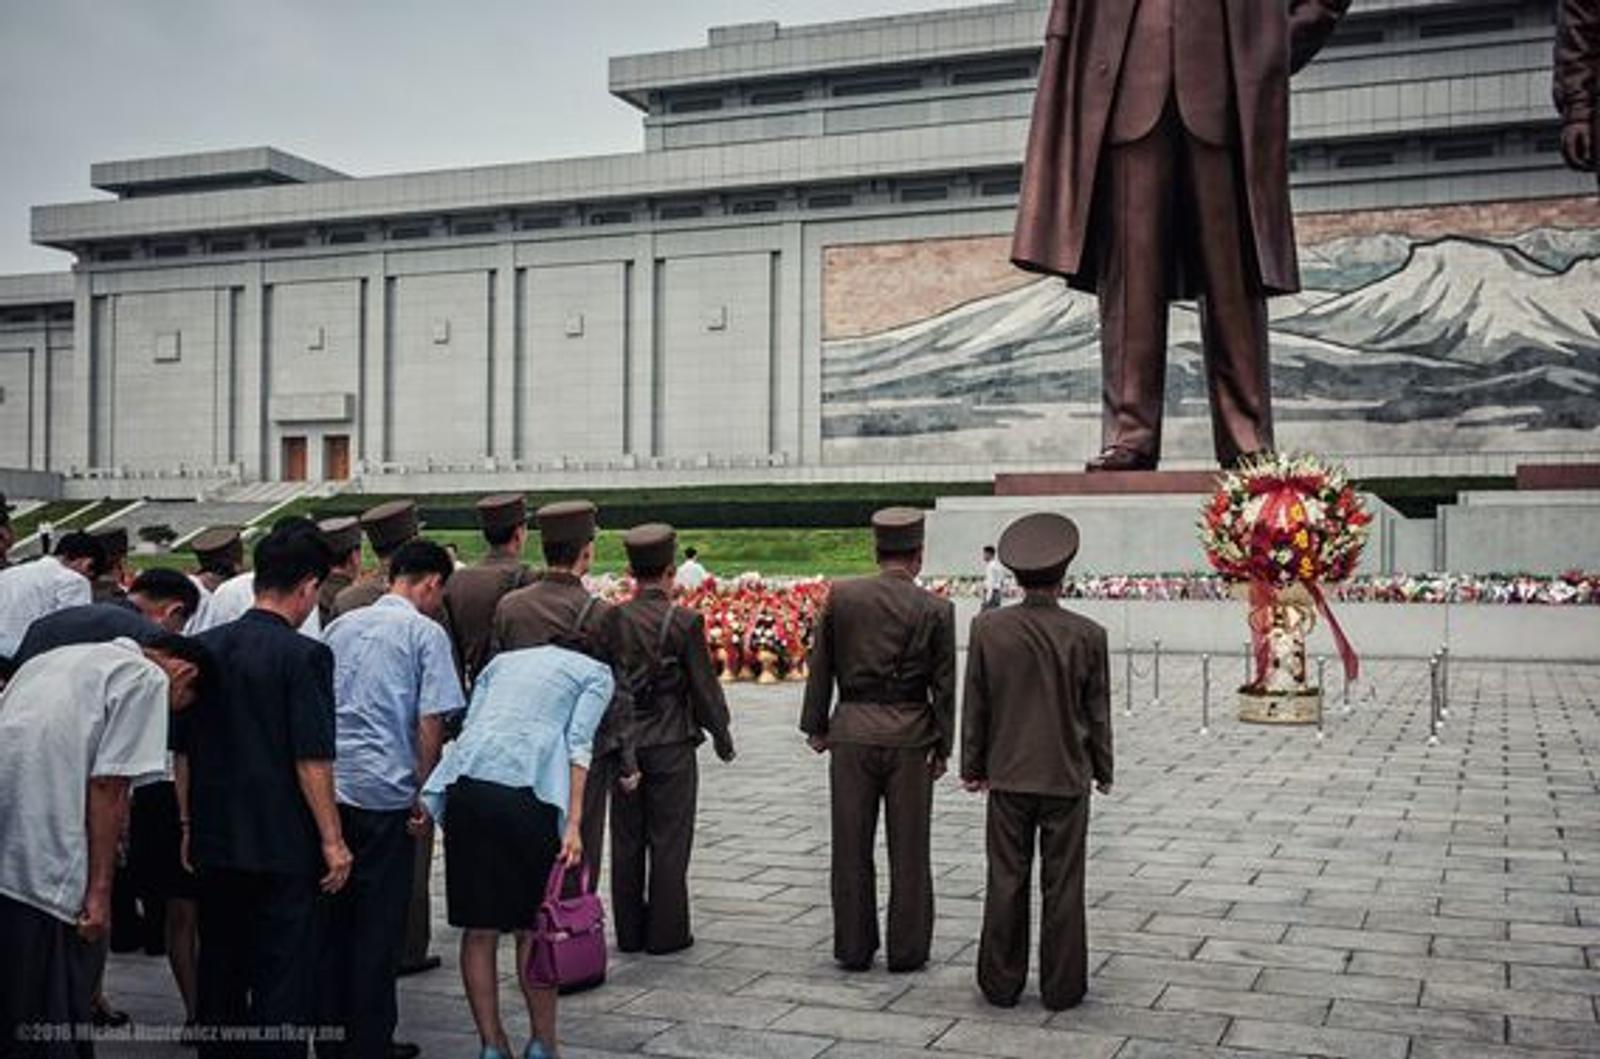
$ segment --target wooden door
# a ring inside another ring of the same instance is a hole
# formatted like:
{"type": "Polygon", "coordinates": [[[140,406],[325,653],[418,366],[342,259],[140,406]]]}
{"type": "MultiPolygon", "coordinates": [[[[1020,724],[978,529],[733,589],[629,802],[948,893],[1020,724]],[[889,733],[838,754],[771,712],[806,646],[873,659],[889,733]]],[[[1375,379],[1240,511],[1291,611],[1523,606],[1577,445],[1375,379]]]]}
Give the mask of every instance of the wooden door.
{"type": "Polygon", "coordinates": [[[350,476],[350,440],[348,435],[328,435],[323,438],[323,480],[336,481],[347,480],[350,476]]]}
{"type": "Polygon", "coordinates": [[[285,436],[282,440],[282,481],[305,481],[307,477],[307,439],[303,436],[285,436]]]}

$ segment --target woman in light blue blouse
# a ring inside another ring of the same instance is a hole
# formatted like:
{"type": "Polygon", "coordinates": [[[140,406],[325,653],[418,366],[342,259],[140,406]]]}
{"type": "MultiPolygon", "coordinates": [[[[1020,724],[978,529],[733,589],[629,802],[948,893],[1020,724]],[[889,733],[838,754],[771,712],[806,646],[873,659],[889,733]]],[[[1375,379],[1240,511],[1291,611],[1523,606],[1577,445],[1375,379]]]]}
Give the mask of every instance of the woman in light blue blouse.
{"type": "MultiPolygon", "coordinates": [[[[500,933],[515,932],[518,966],[525,966],[537,910],[555,861],[571,867],[583,857],[580,831],[584,789],[594,733],[614,690],[610,668],[582,653],[555,645],[499,654],[477,677],[462,731],[423,787],[423,803],[444,829],[448,922],[462,929],[460,961],[464,986],[482,1044],[481,1059],[509,1059],[511,1052],[498,1007],[496,953],[500,933]]],[[[519,973],[533,1031],[523,1059],[543,1059],[557,1055],[556,989],[531,989],[519,973]]]]}

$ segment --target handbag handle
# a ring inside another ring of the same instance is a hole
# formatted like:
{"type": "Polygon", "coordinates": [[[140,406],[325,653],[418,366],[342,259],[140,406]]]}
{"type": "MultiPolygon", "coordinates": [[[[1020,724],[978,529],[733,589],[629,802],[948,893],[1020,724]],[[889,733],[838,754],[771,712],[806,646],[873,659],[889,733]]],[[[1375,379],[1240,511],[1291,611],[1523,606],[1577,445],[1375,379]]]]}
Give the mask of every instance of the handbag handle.
{"type": "Polygon", "coordinates": [[[586,894],[591,892],[591,873],[588,864],[584,863],[571,867],[563,865],[559,860],[554,864],[548,878],[544,898],[545,902],[554,902],[559,900],[568,873],[575,868],[580,871],[581,892],[586,894]]]}

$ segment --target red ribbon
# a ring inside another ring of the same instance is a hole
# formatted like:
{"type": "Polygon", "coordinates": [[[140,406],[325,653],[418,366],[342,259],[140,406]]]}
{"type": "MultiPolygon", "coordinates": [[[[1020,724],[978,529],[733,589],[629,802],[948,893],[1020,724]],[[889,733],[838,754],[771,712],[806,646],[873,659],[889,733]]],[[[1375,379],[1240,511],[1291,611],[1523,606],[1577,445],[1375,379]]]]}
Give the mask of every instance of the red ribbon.
{"type": "Polygon", "coordinates": [[[1333,614],[1319,585],[1313,582],[1307,582],[1306,586],[1312,597],[1319,612],[1327,623],[1341,658],[1347,683],[1353,682],[1359,677],[1359,659],[1342,628],[1333,614]]]}
{"type": "Polygon", "coordinates": [[[1270,665],[1270,645],[1267,635],[1272,625],[1272,608],[1276,591],[1271,584],[1261,579],[1250,582],[1250,612],[1248,621],[1255,664],[1254,686],[1259,686],[1264,682],[1270,665]]]}

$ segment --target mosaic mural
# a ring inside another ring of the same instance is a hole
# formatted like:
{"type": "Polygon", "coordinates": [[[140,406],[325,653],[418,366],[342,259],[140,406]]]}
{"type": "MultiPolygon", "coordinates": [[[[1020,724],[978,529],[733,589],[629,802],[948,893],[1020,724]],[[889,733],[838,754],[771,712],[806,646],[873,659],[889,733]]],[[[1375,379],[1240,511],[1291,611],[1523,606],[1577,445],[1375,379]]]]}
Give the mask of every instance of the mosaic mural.
{"type": "MultiPolygon", "coordinates": [[[[1270,302],[1273,387],[1280,446],[1344,454],[1600,451],[1600,206],[1592,200],[1309,217],[1300,219],[1303,293],[1270,302]]],[[[1080,459],[1099,447],[1099,375],[1097,302],[1059,282],[1003,269],[1008,239],[978,238],[828,249],[824,265],[823,431],[825,459],[881,458],[953,463],[1080,459]]],[[[1197,314],[1189,303],[1171,309],[1166,456],[1205,460],[1211,450],[1197,314]]]]}

